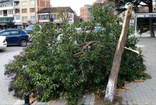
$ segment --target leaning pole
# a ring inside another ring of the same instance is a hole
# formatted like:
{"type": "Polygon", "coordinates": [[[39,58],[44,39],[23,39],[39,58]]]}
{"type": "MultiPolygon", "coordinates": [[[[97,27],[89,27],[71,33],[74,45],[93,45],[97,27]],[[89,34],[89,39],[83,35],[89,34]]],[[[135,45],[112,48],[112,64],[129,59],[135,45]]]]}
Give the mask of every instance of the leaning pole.
{"type": "Polygon", "coordinates": [[[112,66],[111,71],[108,82],[105,94],[105,96],[104,100],[109,102],[113,102],[116,91],[117,82],[119,70],[122,56],[126,42],[128,31],[129,24],[132,12],[132,6],[130,5],[127,10],[126,13],[124,20],[123,26],[122,27],[122,31],[119,39],[118,42],[114,57],[113,61],[113,65],[112,66]]]}

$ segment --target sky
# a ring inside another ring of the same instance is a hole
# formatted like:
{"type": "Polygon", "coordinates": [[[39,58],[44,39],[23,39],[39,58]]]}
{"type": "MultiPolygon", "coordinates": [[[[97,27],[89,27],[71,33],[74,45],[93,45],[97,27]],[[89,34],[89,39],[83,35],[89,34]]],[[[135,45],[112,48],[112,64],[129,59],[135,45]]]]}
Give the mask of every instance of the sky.
{"type": "Polygon", "coordinates": [[[84,6],[86,4],[92,5],[96,0],[51,0],[51,3],[52,7],[56,7],[61,6],[59,7],[64,6],[69,6],[75,11],[78,16],[80,15],[80,8],[84,6]]]}

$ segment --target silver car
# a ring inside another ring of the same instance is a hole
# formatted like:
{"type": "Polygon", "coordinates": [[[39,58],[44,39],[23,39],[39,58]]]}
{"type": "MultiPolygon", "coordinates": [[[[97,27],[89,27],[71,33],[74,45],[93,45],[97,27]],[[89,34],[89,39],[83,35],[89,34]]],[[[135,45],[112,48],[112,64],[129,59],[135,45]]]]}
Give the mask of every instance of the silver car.
{"type": "Polygon", "coordinates": [[[0,36],[0,50],[5,49],[7,46],[6,36],[0,36]]]}

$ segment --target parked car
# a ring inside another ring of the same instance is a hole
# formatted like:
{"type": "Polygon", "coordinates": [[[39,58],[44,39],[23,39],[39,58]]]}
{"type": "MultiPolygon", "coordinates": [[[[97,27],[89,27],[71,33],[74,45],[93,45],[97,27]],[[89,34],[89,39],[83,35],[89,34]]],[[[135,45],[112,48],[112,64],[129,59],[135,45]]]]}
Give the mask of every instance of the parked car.
{"type": "Polygon", "coordinates": [[[30,25],[26,28],[26,32],[29,34],[34,30],[35,26],[34,25],[30,25]]]}
{"type": "Polygon", "coordinates": [[[0,50],[2,50],[6,48],[7,46],[6,36],[0,36],[0,50]]]}
{"type": "Polygon", "coordinates": [[[28,37],[29,37],[27,33],[24,31],[20,29],[8,29],[0,31],[0,36],[6,36],[7,45],[19,45],[23,47],[27,46],[28,41],[28,37]]]}
{"type": "Polygon", "coordinates": [[[25,30],[26,32],[29,36],[29,41],[31,42],[32,41],[32,37],[31,32],[34,30],[35,26],[33,25],[29,25],[25,30]]]}
{"type": "MultiPolygon", "coordinates": [[[[29,25],[25,30],[27,34],[28,32],[29,38],[30,43],[32,40],[33,42],[33,37],[31,33],[33,31],[35,27],[35,25],[29,25]]],[[[39,24],[39,29],[40,27],[39,31],[35,32],[37,33],[41,32],[42,28],[41,24],[40,26],[39,24]]]]}

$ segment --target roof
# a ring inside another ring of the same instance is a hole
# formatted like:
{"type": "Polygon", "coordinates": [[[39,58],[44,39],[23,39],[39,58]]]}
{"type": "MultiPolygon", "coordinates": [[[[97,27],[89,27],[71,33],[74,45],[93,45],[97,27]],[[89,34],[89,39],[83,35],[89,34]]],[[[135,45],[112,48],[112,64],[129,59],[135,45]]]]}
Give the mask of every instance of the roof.
{"type": "Polygon", "coordinates": [[[60,9],[63,9],[64,12],[76,13],[69,7],[52,7],[50,8],[44,8],[41,10],[37,12],[40,13],[52,13],[50,12],[54,13],[58,13],[56,12],[60,11],[60,9]]]}

